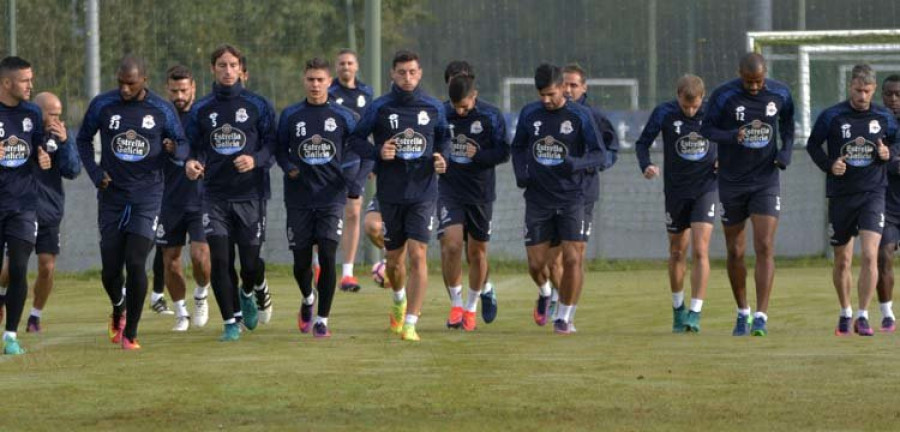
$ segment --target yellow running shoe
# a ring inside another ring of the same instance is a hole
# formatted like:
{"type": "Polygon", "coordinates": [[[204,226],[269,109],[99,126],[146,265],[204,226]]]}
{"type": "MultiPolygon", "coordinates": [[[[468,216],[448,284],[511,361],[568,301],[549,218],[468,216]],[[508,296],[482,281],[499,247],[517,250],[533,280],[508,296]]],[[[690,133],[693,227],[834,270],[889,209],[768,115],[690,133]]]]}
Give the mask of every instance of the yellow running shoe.
{"type": "Polygon", "coordinates": [[[414,325],[409,324],[405,324],[402,326],[401,339],[405,341],[420,341],[420,338],[417,333],[414,325]]]}
{"type": "Polygon", "coordinates": [[[391,311],[389,315],[390,321],[390,330],[395,333],[401,333],[407,308],[407,301],[405,297],[401,302],[394,302],[391,308],[391,311]]]}

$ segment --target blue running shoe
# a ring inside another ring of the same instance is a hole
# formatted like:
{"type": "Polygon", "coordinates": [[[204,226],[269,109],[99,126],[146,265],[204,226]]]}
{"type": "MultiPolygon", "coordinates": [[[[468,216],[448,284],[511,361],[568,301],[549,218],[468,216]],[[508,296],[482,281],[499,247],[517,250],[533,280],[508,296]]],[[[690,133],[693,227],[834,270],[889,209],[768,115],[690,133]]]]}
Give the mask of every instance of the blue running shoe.
{"type": "Polygon", "coordinates": [[[685,332],[686,328],[685,323],[687,316],[687,309],[683,303],[679,308],[673,308],[673,316],[672,333],[681,333],[685,332]]]}
{"type": "Polygon", "coordinates": [[[230,324],[225,324],[223,333],[219,340],[219,341],[224,342],[229,342],[238,341],[240,337],[240,326],[237,322],[230,324]]]}
{"type": "Polygon", "coordinates": [[[735,326],[732,333],[733,336],[746,336],[750,333],[748,328],[751,321],[751,315],[746,315],[738,314],[737,317],[735,326]]]}
{"type": "Polygon", "coordinates": [[[557,334],[568,334],[572,333],[569,323],[561,319],[554,320],[554,332],[557,334]]]}
{"type": "Polygon", "coordinates": [[[835,336],[849,336],[851,333],[851,328],[852,318],[848,317],[840,316],[838,324],[835,330],[835,336]]]}
{"type": "Polygon", "coordinates": [[[867,318],[863,317],[858,317],[854,322],[854,331],[861,336],[872,336],[874,333],[873,329],[870,326],[867,318]]]}
{"type": "Polygon", "coordinates": [[[549,305],[551,298],[550,296],[539,296],[537,300],[535,308],[533,312],[533,317],[536,324],[540,326],[544,326],[547,322],[549,314],[549,305]]]}
{"type": "Polygon", "coordinates": [[[767,336],[767,329],[766,327],[767,321],[761,317],[757,317],[753,319],[751,329],[751,336],[767,336]]]}
{"type": "Polygon", "coordinates": [[[689,332],[696,333],[700,333],[700,323],[701,313],[699,312],[689,311],[686,317],[685,324],[685,330],[689,332]]]}
{"type": "Polygon", "coordinates": [[[240,299],[240,306],[242,314],[244,326],[249,330],[254,330],[258,324],[258,310],[254,295],[252,292],[248,295],[241,290],[239,295],[240,299]]]}
{"type": "Polygon", "coordinates": [[[494,288],[487,292],[483,292],[480,296],[482,307],[482,317],[485,323],[492,323],[496,319],[498,308],[497,302],[496,289],[494,288]]]}
{"type": "Polygon", "coordinates": [[[18,340],[12,337],[7,336],[3,338],[4,346],[3,355],[21,355],[27,352],[19,346],[18,340]]]}

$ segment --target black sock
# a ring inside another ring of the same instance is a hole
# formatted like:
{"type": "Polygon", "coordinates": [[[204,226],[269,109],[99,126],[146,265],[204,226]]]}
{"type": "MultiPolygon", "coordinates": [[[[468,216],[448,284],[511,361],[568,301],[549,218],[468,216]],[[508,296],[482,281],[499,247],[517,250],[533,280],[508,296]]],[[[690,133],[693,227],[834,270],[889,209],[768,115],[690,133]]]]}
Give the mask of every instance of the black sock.
{"type": "Polygon", "coordinates": [[[5,305],[7,314],[5,331],[16,332],[24,309],[28,289],[27,282],[27,272],[28,260],[32,251],[34,246],[30,243],[19,239],[9,238],[7,241],[7,247],[9,254],[9,285],[7,289],[6,300],[5,305]]]}

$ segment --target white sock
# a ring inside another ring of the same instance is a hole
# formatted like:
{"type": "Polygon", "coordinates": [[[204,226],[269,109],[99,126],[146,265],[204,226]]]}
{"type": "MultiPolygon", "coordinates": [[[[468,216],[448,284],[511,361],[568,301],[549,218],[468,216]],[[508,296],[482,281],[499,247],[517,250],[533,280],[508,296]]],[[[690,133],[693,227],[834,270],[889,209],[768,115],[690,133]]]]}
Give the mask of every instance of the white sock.
{"type": "Polygon", "coordinates": [[[554,288],[551,291],[551,302],[558,302],[559,298],[559,294],[558,289],[554,288]]]}
{"type": "Polygon", "coordinates": [[[312,256],[312,263],[313,267],[318,267],[320,266],[319,261],[319,257],[317,252],[314,252],[312,256]]]}
{"type": "Polygon", "coordinates": [[[208,295],[208,290],[210,286],[210,284],[205,285],[207,286],[200,286],[196,287],[193,294],[195,298],[197,298],[202,299],[207,297],[208,295]]]}
{"type": "Polygon", "coordinates": [[[3,334],[3,339],[5,340],[9,339],[10,340],[16,340],[17,338],[17,333],[15,332],[4,331],[3,334]]]}
{"type": "Polygon", "coordinates": [[[703,305],[704,300],[702,299],[691,299],[690,306],[689,310],[693,312],[700,313],[703,305]]]}
{"type": "Polygon", "coordinates": [[[461,297],[462,289],[461,285],[456,286],[452,286],[448,288],[449,296],[450,294],[451,306],[454,308],[463,306],[462,295],[461,297]]]}
{"type": "Polygon", "coordinates": [[[750,316],[751,314],[751,310],[750,308],[742,309],[738,308],[737,310],[738,314],[739,314],[743,316],[750,316]]]}
{"type": "Polygon", "coordinates": [[[342,276],[345,277],[353,277],[354,265],[353,263],[345,263],[343,264],[342,265],[342,276]]]}
{"type": "Polygon", "coordinates": [[[572,308],[572,306],[563,304],[560,302],[557,307],[557,319],[562,320],[566,322],[570,322],[569,319],[572,308]]]}
{"type": "Polygon", "coordinates": [[[852,318],[853,314],[852,311],[852,307],[841,308],[841,317],[850,318],[852,318]]]}
{"type": "Polygon", "coordinates": [[[261,285],[258,285],[254,287],[254,290],[257,291],[266,291],[267,289],[267,281],[265,278],[261,285]]]}
{"type": "Polygon", "coordinates": [[[490,293],[494,288],[493,284],[489,281],[487,281],[484,286],[483,290],[481,291],[484,293],[490,293]]]}
{"type": "Polygon", "coordinates": [[[328,318],[326,317],[322,317],[317,315],[316,318],[315,323],[321,323],[327,326],[328,324],[328,318]]]}
{"type": "Polygon", "coordinates": [[[235,318],[231,318],[224,321],[224,323],[225,325],[234,324],[236,323],[236,319],[235,318]]]}
{"type": "Polygon", "coordinates": [[[305,305],[310,306],[308,305],[313,305],[315,301],[315,293],[314,291],[310,293],[310,295],[302,299],[302,303],[305,305]]]}
{"type": "Polygon", "coordinates": [[[465,310],[470,312],[474,312],[477,310],[477,306],[481,293],[480,291],[475,291],[470,288],[465,306],[465,310]]]}
{"type": "Polygon", "coordinates": [[[41,318],[42,311],[41,309],[33,308],[32,307],[30,314],[32,316],[34,316],[38,318],[41,318]]]}
{"type": "Polygon", "coordinates": [[[880,307],[883,317],[886,317],[895,318],[892,308],[892,301],[889,301],[884,303],[880,303],[880,307]]]}
{"type": "Polygon", "coordinates": [[[164,294],[153,292],[151,290],[151,303],[154,303],[164,296],[164,294]]]}
{"type": "Polygon", "coordinates": [[[414,326],[416,325],[418,319],[418,315],[412,314],[407,314],[404,323],[406,324],[414,326]]]}
{"type": "Polygon", "coordinates": [[[0,296],[5,296],[7,293],[7,289],[9,289],[5,286],[0,286],[0,296]]]}
{"type": "Polygon", "coordinates": [[[539,286],[539,292],[540,296],[545,297],[551,296],[551,286],[549,281],[548,281],[543,284],[543,285],[539,286]]]}
{"type": "Polygon", "coordinates": [[[187,317],[190,315],[189,314],[185,305],[185,300],[183,299],[174,302],[175,312],[176,312],[176,316],[181,317],[187,317]]]}
{"type": "Polygon", "coordinates": [[[684,303],[684,291],[679,291],[681,292],[675,292],[671,294],[672,296],[672,300],[673,308],[677,309],[682,307],[684,303]]]}
{"type": "Polygon", "coordinates": [[[406,292],[405,287],[403,287],[398,291],[392,291],[393,299],[395,303],[399,303],[403,301],[404,300],[406,296],[406,292]]]}
{"type": "Polygon", "coordinates": [[[764,320],[762,321],[767,321],[767,315],[766,313],[757,311],[754,315],[754,318],[761,318],[764,320]]]}
{"type": "Polygon", "coordinates": [[[868,311],[863,309],[859,309],[857,312],[857,318],[865,318],[867,321],[868,319],[868,311]]]}

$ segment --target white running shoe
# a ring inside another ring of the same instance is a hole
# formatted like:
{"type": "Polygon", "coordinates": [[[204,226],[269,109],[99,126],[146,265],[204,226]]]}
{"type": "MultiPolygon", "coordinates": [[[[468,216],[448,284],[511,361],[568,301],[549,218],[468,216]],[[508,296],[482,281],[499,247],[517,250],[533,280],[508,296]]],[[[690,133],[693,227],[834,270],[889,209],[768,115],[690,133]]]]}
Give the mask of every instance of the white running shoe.
{"type": "Polygon", "coordinates": [[[264,282],[264,288],[260,290],[255,290],[256,301],[258,313],[258,322],[261,324],[266,324],[270,322],[273,314],[273,304],[266,282],[264,282]]]}
{"type": "Polygon", "coordinates": [[[190,316],[178,316],[175,320],[175,324],[171,331],[178,332],[184,332],[188,330],[190,326],[190,316]]]}
{"type": "Polygon", "coordinates": [[[194,297],[194,324],[198,327],[203,327],[207,324],[209,316],[209,309],[208,304],[207,297],[200,298],[194,297]]]}

